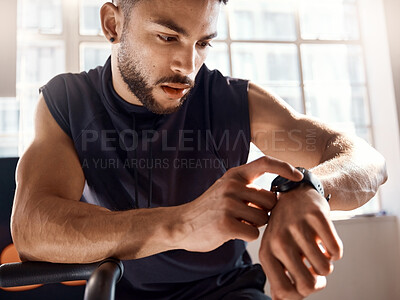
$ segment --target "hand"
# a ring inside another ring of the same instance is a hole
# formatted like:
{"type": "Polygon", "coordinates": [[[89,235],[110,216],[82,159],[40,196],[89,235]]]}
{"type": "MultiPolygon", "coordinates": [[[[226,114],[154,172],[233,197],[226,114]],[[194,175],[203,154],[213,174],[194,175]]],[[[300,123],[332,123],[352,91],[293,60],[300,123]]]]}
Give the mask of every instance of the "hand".
{"type": "Polygon", "coordinates": [[[225,242],[235,238],[249,241],[257,239],[259,232],[258,227],[265,225],[268,220],[268,213],[276,203],[275,195],[268,191],[248,186],[252,181],[266,172],[275,173],[295,181],[302,180],[302,174],[288,163],[269,157],[263,157],[255,161],[229,170],[204,193],[194,201],[177,207],[177,213],[178,219],[175,232],[174,247],[191,251],[200,251],[204,252],[214,250],[225,242]]]}
{"type": "Polygon", "coordinates": [[[332,261],[341,259],[343,250],[342,243],[329,216],[330,208],[327,201],[316,191],[308,185],[303,185],[298,188],[285,193],[280,193],[276,205],[273,209],[262,239],[259,255],[262,266],[270,282],[273,300],[290,299],[302,299],[312,293],[324,288],[326,284],[326,276],[333,271],[332,261]]]}

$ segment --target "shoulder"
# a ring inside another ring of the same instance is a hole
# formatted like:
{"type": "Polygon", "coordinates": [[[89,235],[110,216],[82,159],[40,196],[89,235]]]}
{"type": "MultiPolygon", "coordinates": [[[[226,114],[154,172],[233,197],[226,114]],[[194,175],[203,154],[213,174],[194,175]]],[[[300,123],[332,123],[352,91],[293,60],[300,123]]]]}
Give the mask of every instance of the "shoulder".
{"type": "Polygon", "coordinates": [[[47,84],[40,88],[40,91],[47,91],[52,93],[66,96],[76,94],[78,95],[82,93],[95,92],[97,89],[96,82],[100,82],[100,75],[97,69],[95,69],[88,72],[74,73],[68,73],[60,74],[51,79],[47,84]]]}
{"type": "Polygon", "coordinates": [[[101,100],[102,82],[102,67],[98,67],[87,72],[75,73],[68,73],[60,74],[51,79],[48,83],[40,88],[40,92],[42,92],[47,104],[52,103],[53,105],[66,106],[70,109],[72,109],[76,106],[83,108],[87,106],[97,106],[99,101],[101,100]]]}
{"type": "MultiPolygon", "coordinates": [[[[46,103],[50,106],[58,107],[62,110],[70,110],[78,107],[90,105],[90,102],[99,102],[95,99],[99,99],[100,94],[99,93],[100,89],[96,87],[88,72],[82,72],[80,73],[68,73],[60,74],[51,79],[46,85],[42,86],[39,90],[43,95],[46,103]]],[[[100,87],[100,80],[98,84],[100,87]]]]}
{"type": "Polygon", "coordinates": [[[79,128],[83,126],[96,115],[103,111],[103,107],[101,97],[101,77],[98,70],[78,73],[68,73],[57,75],[44,86],[39,89],[43,96],[44,100],[51,114],[60,126],[70,137],[74,137],[74,128],[79,128]]]}
{"type": "Polygon", "coordinates": [[[204,64],[199,72],[198,77],[199,81],[209,85],[219,91],[221,88],[230,89],[244,88],[247,91],[249,81],[244,79],[235,78],[223,75],[220,71],[216,69],[212,70],[208,69],[206,65],[204,64]]]}
{"type": "Polygon", "coordinates": [[[247,108],[248,80],[246,80],[224,76],[219,70],[209,70],[206,65],[203,65],[196,78],[196,84],[193,93],[196,97],[200,98],[202,103],[208,103],[212,107],[218,107],[225,106],[225,110],[227,109],[226,105],[232,105],[231,109],[238,106],[241,110],[244,103],[247,108]]]}

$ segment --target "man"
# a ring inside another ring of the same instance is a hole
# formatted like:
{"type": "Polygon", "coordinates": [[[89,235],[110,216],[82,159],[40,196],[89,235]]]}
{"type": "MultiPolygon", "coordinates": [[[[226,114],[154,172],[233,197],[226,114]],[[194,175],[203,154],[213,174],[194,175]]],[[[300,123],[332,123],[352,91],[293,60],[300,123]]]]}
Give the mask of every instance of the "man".
{"type": "Polygon", "coordinates": [[[260,227],[267,223],[259,254],[262,268],[271,282],[272,299],[301,299],[325,286],[325,276],[333,271],[332,261],[342,257],[342,244],[329,217],[330,209],[353,209],[367,202],[386,179],[385,161],[377,152],[360,139],[347,137],[313,119],[296,113],[282,101],[252,83],[238,79],[224,78],[218,71],[210,71],[203,65],[211,40],[216,36],[217,20],[221,4],[218,0],[121,0],[114,4],[106,3],[101,10],[101,21],[104,34],[113,45],[111,57],[104,66],[86,73],[59,75],[42,88],[36,114],[36,133],[34,141],[20,160],[17,175],[18,184],[12,218],[12,232],[14,241],[22,259],[61,262],[94,262],[111,256],[125,260],[125,276],[117,286],[117,298],[156,299],[268,299],[263,292],[265,277],[259,265],[252,265],[244,244],[258,237],[260,227]],[[278,194],[249,186],[253,180],[266,172],[274,173],[294,182],[303,181],[299,186],[278,194]],[[250,141],[260,148],[266,156],[245,166],[250,141]],[[291,165],[311,168],[315,180],[320,179],[319,187],[305,180],[306,173],[300,172],[291,165]],[[318,190],[322,185],[330,202],[318,190]],[[313,141],[310,148],[309,134],[313,141]]]}

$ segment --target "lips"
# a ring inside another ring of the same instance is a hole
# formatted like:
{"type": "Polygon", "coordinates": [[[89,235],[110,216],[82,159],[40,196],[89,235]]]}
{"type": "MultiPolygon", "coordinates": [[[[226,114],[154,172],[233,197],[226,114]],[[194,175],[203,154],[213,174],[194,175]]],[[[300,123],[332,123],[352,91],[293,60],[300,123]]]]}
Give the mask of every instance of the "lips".
{"type": "Polygon", "coordinates": [[[173,83],[164,85],[161,86],[166,95],[170,98],[176,100],[181,98],[186,94],[190,87],[190,85],[184,84],[173,83]]]}

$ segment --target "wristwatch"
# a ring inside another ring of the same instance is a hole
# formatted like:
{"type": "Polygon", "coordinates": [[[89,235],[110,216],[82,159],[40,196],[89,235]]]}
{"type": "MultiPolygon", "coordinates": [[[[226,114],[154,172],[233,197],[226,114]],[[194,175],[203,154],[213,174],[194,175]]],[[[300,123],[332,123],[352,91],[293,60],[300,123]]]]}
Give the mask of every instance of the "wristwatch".
{"type": "Polygon", "coordinates": [[[329,202],[331,195],[329,194],[325,197],[324,189],[322,184],[318,178],[310,171],[304,168],[300,167],[296,167],[296,169],[303,173],[303,179],[297,182],[287,179],[281,176],[277,176],[271,183],[271,191],[275,193],[278,192],[286,192],[296,188],[303,183],[305,183],[311,186],[325,198],[329,202]]]}

